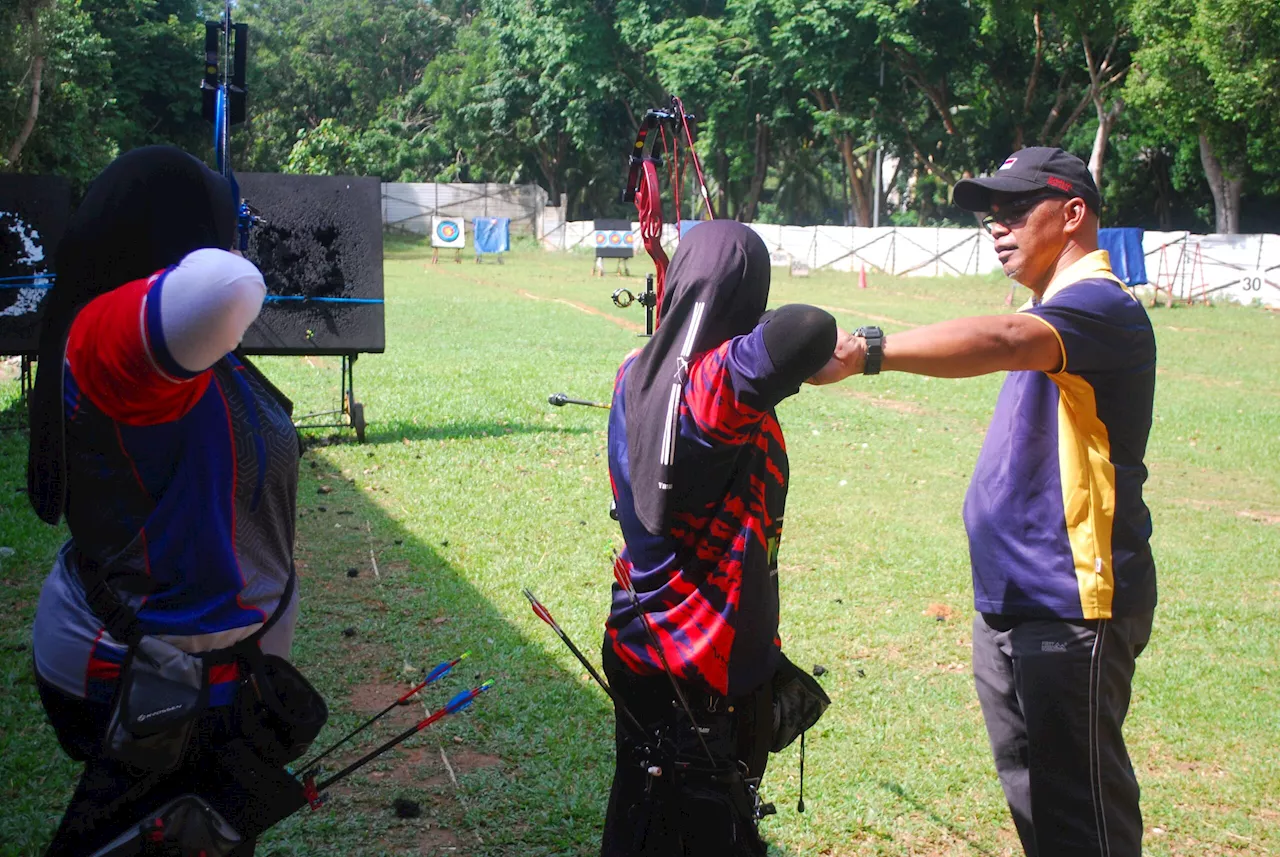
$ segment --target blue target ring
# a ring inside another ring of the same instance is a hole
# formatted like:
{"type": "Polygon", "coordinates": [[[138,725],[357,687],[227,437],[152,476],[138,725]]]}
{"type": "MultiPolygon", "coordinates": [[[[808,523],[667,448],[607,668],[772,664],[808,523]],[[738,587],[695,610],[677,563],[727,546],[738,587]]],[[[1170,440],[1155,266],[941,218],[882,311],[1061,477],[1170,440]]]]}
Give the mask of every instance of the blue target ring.
{"type": "Polygon", "coordinates": [[[459,234],[459,230],[456,223],[449,221],[442,221],[437,225],[436,232],[437,236],[442,240],[448,242],[452,242],[456,240],[459,234]]]}

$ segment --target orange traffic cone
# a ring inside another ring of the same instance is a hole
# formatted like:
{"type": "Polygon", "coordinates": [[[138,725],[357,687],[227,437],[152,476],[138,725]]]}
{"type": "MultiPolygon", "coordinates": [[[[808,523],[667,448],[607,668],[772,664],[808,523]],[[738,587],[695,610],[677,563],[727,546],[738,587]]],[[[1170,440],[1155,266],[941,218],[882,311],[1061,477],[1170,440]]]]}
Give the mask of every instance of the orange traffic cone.
{"type": "Polygon", "coordinates": [[[867,289],[867,280],[865,268],[865,263],[860,266],[858,281],[859,288],[863,289],[867,289]]]}

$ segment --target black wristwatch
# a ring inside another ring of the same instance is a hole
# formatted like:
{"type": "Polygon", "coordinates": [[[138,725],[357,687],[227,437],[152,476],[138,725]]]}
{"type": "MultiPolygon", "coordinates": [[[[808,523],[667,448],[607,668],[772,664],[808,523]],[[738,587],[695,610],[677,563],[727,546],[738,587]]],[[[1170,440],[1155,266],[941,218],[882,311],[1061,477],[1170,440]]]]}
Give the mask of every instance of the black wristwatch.
{"type": "Polygon", "coordinates": [[[865,326],[857,329],[853,334],[866,340],[866,352],[863,375],[874,375],[880,372],[884,351],[885,336],[880,328],[873,326],[865,326]]]}

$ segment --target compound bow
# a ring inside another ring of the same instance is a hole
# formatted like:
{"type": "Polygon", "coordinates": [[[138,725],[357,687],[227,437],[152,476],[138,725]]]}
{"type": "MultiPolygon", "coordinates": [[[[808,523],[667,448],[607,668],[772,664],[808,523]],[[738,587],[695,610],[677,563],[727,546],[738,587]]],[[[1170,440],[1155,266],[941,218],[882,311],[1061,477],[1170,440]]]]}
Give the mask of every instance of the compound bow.
{"type": "Polygon", "coordinates": [[[698,189],[705,205],[708,219],[714,219],[714,213],[695,147],[691,124],[696,118],[686,112],[679,97],[671,96],[667,109],[650,109],[642,120],[630,155],[627,182],[622,195],[622,202],[634,202],[638,212],[642,242],[656,267],[656,290],[647,309],[655,311],[654,328],[661,322],[660,312],[665,286],[665,276],[669,261],[661,242],[663,226],[660,180],[658,170],[666,157],[670,162],[671,189],[678,230],[680,221],[681,151],[683,147],[685,162],[693,165],[698,189]],[[663,148],[661,156],[656,150],[659,138],[663,148]]]}

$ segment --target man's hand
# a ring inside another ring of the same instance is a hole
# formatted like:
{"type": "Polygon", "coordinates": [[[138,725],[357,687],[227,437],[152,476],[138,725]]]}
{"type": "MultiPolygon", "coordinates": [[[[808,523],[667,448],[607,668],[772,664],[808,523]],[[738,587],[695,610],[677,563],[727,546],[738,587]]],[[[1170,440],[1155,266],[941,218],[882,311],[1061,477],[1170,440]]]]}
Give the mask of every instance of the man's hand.
{"type": "Polygon", "coordinates": [[[825,366],[806,381],[814,385],[823,385],[837,382],[855,374],[860,374],[863,370],[866,353],[866,340],[853,335],[845,330],[837,329],[837,338],[834,353],[825,366]]]}

